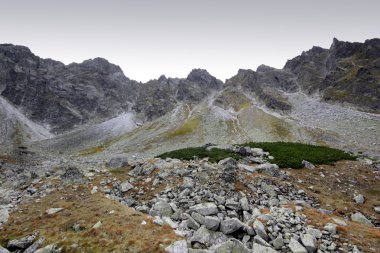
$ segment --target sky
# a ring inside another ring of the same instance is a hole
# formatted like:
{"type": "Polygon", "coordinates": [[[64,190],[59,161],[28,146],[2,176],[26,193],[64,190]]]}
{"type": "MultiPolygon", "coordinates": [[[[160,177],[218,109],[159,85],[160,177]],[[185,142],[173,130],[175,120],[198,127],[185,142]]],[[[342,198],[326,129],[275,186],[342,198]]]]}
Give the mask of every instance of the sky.
{"type": "Polygon", "coordinates": [[[125,75],[138,81],[145,81],[157,78],[163,74],[169,77],[186,77],[193,68],[205,68],[213,75],[222,80],[232,77],[240,69],[255,69],[262,64],[278,68],[282,68],[288,60],[309,49],[314,45],[329,48],[334,37],[340,40],[362,42],[367,39],[380,37],[380,0],[317,0],[267,0],[263,1],[245,0],[102,0],[0,0],[0,43],[9,43],[27,46],[37,55],[43,58],[51,58],[67,64],[97,57],[102,57],[121,67],[125,75]]]}

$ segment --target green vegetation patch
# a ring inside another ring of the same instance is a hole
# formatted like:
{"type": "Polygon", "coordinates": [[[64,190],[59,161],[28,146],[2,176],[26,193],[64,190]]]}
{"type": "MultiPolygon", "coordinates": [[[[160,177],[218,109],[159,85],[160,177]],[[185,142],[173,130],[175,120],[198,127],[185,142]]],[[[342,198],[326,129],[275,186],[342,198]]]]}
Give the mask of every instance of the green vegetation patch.
{"type": "Polygon", "coordinates": [[[168,152],[162,154],[156,157],[164,159],[170,157],[168,158],[173,158],[185,160],[190,160],[194,158],[194,156],[198,157],[199,158],[204,158],[208,157],[210,162],[218,162],[228,157],[231,157],[237,160],[241,158],[240,156],[233,152],[228,150],[219,149],[215,148],[210,150],[211,151],[206,150],[206,148],[202,147],[189,147],[191,148],[186,148],[168,152]]]}
{"type": "Polygon", "coordinates": [[[337,161],[342,160],[354,160],[357,158],[341,150],[333,148],[327,147],[304,144],[300,143],[282,142],[252,142],[250,143],[244,144],[241,146],[248,146],[254,148],[261,148],[265,151],[270,153],[275,159],[270,162],[277,164],[281,168],[302,168],[302,160],[308,161],[314,164],[331,164],[337,161]]]}
{"type": "MultiPolygon", "coordinates": [[[[269,154],[275,158],[270,162],[277,164],[281,168],[302,168],[302,160],[306,160],[314,164],[331,164],[340,160],[354,160],[357,158],[341,150],[333,148],[299,143],[283,142],[250,142],[252,143],[240,144],[238,146],[248,146],[254,148],[261,148],[265,151],[271,153],[269,154]]],[[[208,157],[210,162],[217,162],[228,157],[231,157],[238,160],[242,157],[232,151],[214,148],[208,152],[205,147],[190,147],[164,153],[156,157],[164,159],[168,157],[185,160],[191,160],[195,156],[199,158],[204,158],[208,157]]]]}

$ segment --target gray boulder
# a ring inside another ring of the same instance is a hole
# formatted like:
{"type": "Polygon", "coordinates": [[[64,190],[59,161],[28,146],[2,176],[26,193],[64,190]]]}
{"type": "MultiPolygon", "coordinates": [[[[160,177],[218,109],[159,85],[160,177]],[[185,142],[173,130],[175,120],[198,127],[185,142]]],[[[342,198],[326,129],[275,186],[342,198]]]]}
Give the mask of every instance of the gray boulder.
{"type": "Polygon", "coordinates": [[[364,224],[371,226],[373,226],[373,225],[370,220],[367,219],[362,213],[358,212],[351,215],[351,220],[359,223],[364,224]]]}
{"type": "Polygon", "coordinates": [[[361,194],[360,194],[354,197],[354,199],[355,203],[359,204],[363,204],[365,201],[365,199],[363,195],[361,194]]]}
{"type": "Polygon", "coordinates": [[[161,217],[170,217],[173,213],[173,211],[171,207],[167,202],[163,200],[160,200],[154,204],[152,208],[154,210],[158,212],[161,217]]]}
{"type": "Polygon", "coordinates": [[[116,169],[122,168],[128,166],[128,161],[127,157],[121,156],[117,157],[111,158],[107,165],[109,168],[116,169]]]}
{"type": "Polygon", "coordinates": [[[241,242],[235,239],[229,239],[229,240],[213,247],[213,252],[216,253],[250,253],[250,250],[244,246],[241,242]]]}
{"type": "Polygon", "coordinates": [[[219,227],[220,222],[218,218],[213,216],[206,216],[204,222],[205,227],[210,230],[216,231],[219,227]]]}
{"type": "Polygon", "coordinates": [[[293,253],[308,253],[308,251],[303,247],[301,243],[300,243],[296,240],[293,238],[291,238],[291,239],[288,246],[293,253]]]}
{"type": "Polygon", "coordinates": [[[315,240],[313,236],[309,234],[305,234],[301,235],[301,241],[302,243],[309,253],[313,253],[316,252],[317,248],[315,244],[315,240]]]}
{"type": "Polygon", "coordinates": [[[0,224],[3,224],[7,222],[9,217],[9,214],[8,209],[4,208],[3,209],[0,205],[0,224]]]}
{"type": "Polygon", "coordinates": [[[34,232],[33,234],[23,237],[19,239],[15,239],[8,242],[7,248],[11,250],[14,250],[25,249],[31,245],[32,245],[38,235],[38,232],[34,232]]]}
{"type": "Polygon", "coordinates": [[[250,252],[255,253],[277,253],[279,252],[275,250],[270,247],[264,246],[261,245],[257,243],[253,243],[252,247],[252,251],[250,252]]]}
{"type": "Polygon", "coordinates": [[[265,174],[273,177],[277,177],[280,176],[280,171],[278,165],[274,164],[266,163],[262,164],[261,164],[254,167],[257,172],[265,174]]]}
{"type": "Polygon", "coordinates": [[[266,231],[265,227],[262,222],[257,219],[256,219],[253,224],[253,227],[257,235],[258,235],[266,241],[270,240],[269,239],[269,238],[266,231]]]}
{"type": "Polygon", "coordinates": [[[179,240],[181,241],[176,241],[172,243],[172,244],[165,248],[165,252],[170,253],[188,253],[187,241],[185,240],[179,240]]]}
{"type": "Polygon", "coordinates": [[[0,244],[0,253],[10,253],[10,251],[9,251],[5,248],[3,248],[0,244]]]}
{"type": "Polygon", "coordinates": [[[235,218],[231,218],[229,219],[223,220],[220,224],[220,231],[224,233],[225,234],[229,234],[234,232],[238,230],[244,226],[244,225],[239,219],[235,218]]]}
{"type": "Polygon", "coordinates": [[[127,181],[124,182],[120,184],[120,188],[119,188],[122,193],[128,192],[129,190],[133,189],[133,185],[131,184],[127,181]]]}
{"type": "Polygon", "coordinates": [[[303,160],[302,163],[302,165],[303,167],[311,170],[315,169],[315,165],[310,162],[306,161],[307,160],[303,160]]]}
{"type": "Polygon", "coordinates": [[[206,203],[201,203],[190,207],[190,210],[193,211],[194,211],[204,216],[212,215],[218,213],[218,209],[214,202],[208,202],[206,203]]]}

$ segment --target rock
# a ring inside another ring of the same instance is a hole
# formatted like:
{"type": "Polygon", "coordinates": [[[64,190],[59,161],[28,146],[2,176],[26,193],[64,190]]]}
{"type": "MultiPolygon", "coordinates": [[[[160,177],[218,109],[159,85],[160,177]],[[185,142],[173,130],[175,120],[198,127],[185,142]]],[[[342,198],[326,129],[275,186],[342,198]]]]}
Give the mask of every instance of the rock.
{"type": "Polygon", "coordinates": [[[367,219],[362,213],[358,212],[351,215],[351,220],[359,223],[364,224],[371,226],[373,226],[373,225],[370,220],[367,219]]]}
{"type": "Polygon", "coordinates": [[[35,251],[34,253],[58,253],[58,250],[56,250],[56,246],[55,244],[52,244],[48,245],[42,248],[35,251]]]}
{"type": "Polygon", "coordinates": [[[4,248],[0,245],[0,253],[10,253],[10,251],[8,251],[8,250],[4,248]]]}
{"type": "Polygon", "coordinates": [[[183,182],[182,187],[184,188],[188,188],[190,189],[194,187],[194,182],[193,178],[188,177],[184,177],[183,180],[183,182]]]}
{"type": "Polygon", "coordinates": [[[270,244],[268,242],[258,235],[255,235],[253,239],[254,242],[266,247],[270,247],[270,244]]]}
{"type": "Polygon", "coordinates": [[[229,219],[228,219],[221,221],[220,226],[220,231],[225,234],[229,234],[234,232],[238,230],[243,227],[243,224],[239,219],[235,218],[231,218],[229,219]]]}
{"type": "Polygon", "coordinates": [[[123,156],[121,156],[117,157],[111,158],[107,165],[110,168],[115,169],[119,169],[128,166],[128,161],[127,157],[123,156]]]}
{"type": "Polygon", "coordinates": [[[278,165],[274,164],[266,163],[262,164],[261,164],[254,167],[257,172],[269,175],[269,176],[276,177],[280,176],[280,171],[278,165]]]}
{"type": "Polygon", "coordinates": [[[85,177],[80,170],[76,167],[71,166],[67,168],[66,168],[63,175],[60,177],[62,182],[65,184],[79,183],[83,183],[87,181],[85,177]]]}
{"type": "Polygon", "coordinates": [[[347,223],[344,221],[340,219],[334,218],[331,219],[335,222],[333,223],[335,223],[341,226],[347,226],[347,223]]]}
{"type": "Polygon", "coordinates": [[[304,161],[303,159],[302,164],[303,167],[311,170],[315,169],[315,165],[305,160],[304,161]]]}
{"type": "Polygon", "coordinates": [[[337,225],[332,223],[327,223],[326,225],[325,223],[324,230],[325,230],[331,233],[332,234],[336,234],[336,229],[337,225]]]}
{"type": "Polygon", "coordinates": [[[314,253],[317,249],[315,244],[315,240],[313,236],[309,234],[305,234],[301,235],[301,241],[303,245],[307,250],[310,253],[314,253]]]}
{"type": "Polygon", "coordinates": [[[7,248],[11,250],[24,249],[25,249],[31,245],[32,245],[38,235],[38,232],[34,232],[33,234],[23,237],[19,239],[15,239],[8,242],[7,248]]]}
{"type": "Polygon", "coordinates": [[[253,224],[253,227],[257,235],[258,235],[266,241],[270,240],[269,239],[268,235],[267,235],[265,227],[262,223],[262,222],[257,219],[256,219],[253,224]]]}
{"type": "Polygon", "coordinates": [[[221,177],[226,183],[231,183],[235,182],[236,178],[236,174],[237,164],[236,160],[232,158],[227,158],[222,160],[218,163],[219,165],[224,167],[221,177]]]}
{"type": "Polygon", "coordinates": [[[225,203],[225,206],[230,209],[232,210],[239,211],[241,208],[239,202],[234,201],[234,199],[227,199],[225,203]]]}
{"type": "MultiPolygon", "coordinates": [[[[23,252],[24,253],[33,253],[42,246],[45,240],[45,238],[41,237],[43,238],[41,238],[36,241],[23,252]]],[[[1,253],[1,250],[0,252],[1,253]]]]}
{"type": "Polygon", "coordinates": [[[263,156],[264,154],[264,153],[263,149],[259,148],[251,148],[252,156],[263,156]]]}
{"type": "Polygon", "coordinates": [[[239,163],[238,166],[239,169],[244,171],[248,171],[249,172],[254,173],[256,170],[254,166],[247,165],[239,163]]]}
{"type": "Polygon", "coordinates": [[[97,229],[101,227],[102,226],[102,222],[100,221],[99,221],[95,224],[94,224],[92,228],[95,229],[97,229]]]}
{"type": "Polygon", "coordinates": [[[298,241],[293,238],[291,238],[288,246],[293,253],[308,253],[308,252],[298,241]]]}
{"type": "Polygon", "coordinates": [[[181,241],[176,241],[172,243],[172,244],[165,248],[165,252],[170,253],[188,253],[187,241],[185,240],[179,240],[181,241]]]}
{"type": "Polygon", "coordinates": [[[247,197],[244,197],[240,199],[239,202],[241,207],[243,211],[249,211],[249,203],[247,197]]]}
{"type": "Polygon", "coordinates": [[[277,253],[279,252],[275,250],[270,247],[264,246],[261,245],[257,243],[253,243],[252,247],[252,251],[250,252],[255,253],[277,253]]]}
{"type": "Polygon", "coordinates": [[[160,200],[154,204],[152,208],[154,210],[158,212],[161,217],[166,216],[166,217],[170,217],[173,213],[172,206],[171,208],[170,204],[163,200],[160,200]]]}
{"type": "Polygon", "coordinates": [[[194,220],[198,223],[202,225],[205,224],[205,217],[202,215],[196,212],[193,212],[191,215],[194,220]]]}
{"type": "Polygon", "coordinates": [[[354,197],[354,201],[358,204],[363,204],[365,201],[365,199],[363,195],[361,194],[358,195],[354,197]]]}
{"type": "Polygon", "coordinates": [[[184,214],[187,218],[186,223],[187,221],[187,226],[192,229],[194,230],[198,230],[200,228],[200,224],[195,221],[190,215],[186,214],[184,214]]]}
{"type": "Polygon", "coordinates": [[[207,246],[211,246],[211,231],[206,228],[203,226],[202,226],[197,230],[195,231],[193,235],[190,239],[190,241],[194,243],[194,242],[198,242],[207,246]]]}
{"type": "Polygon", "coordinates": [[[194,211],[204,216],[212,215],[218,213],[218,209],[214,202],[209,202],[207,203],[203,203],[192,206],[190,208],[191,211],[194,211]]]}
{"type": "Polygon", "coordinates": [[[64,210],[63,208],[51,208],[47,210],[46,209],[46,213],[49,215],[55,214],[64,210]]]}
{"type": "Polygon", "coordinates": [[[313,228],[308,227],[306,230],[306,234],[307,233],[313,236],[314,238],[319,239],[322,237],[322,232],[320,230],[313,228]]]}
{"type": "Polygon", "coordinates": [[[204,222],[205,227],[210,230],[215,231],[219,228],[219,226],[220,222],[218,218],[213,216],[206,216],[204,222]]]}
{"type": "Polygon", "coordinates": [[[213,247],[213,252],[216,253],[250,253],[250,250],[244,246],[241,242],[235,239],[229,239],[229,240],[213,247]]]}
{"type": "Polygon", "coordinates": [[[374,211],[378,214],[380,214],[380,206],[376,206],[378,207],[374,207],[374,211]]]}
{"type": "Polygon", "coordinates": [[[91,189],[91,194],[95,194],[97,192],[98,188],[97,186],[93,186],[92,191],[91,189]]]}
{"type": "Polygon", "coordinates": [[[9,214],[8,209],[4,208],[1,208],[0,206],[0,224],[3,224],[7,222],[9,217],[9,214]]]}
{"type": "Polygon", "coordinates": [[[122,193],[128,192],[129,190],[133,189],[133,185],[131,184],[127,181],[126,181],[122,183],[121,182],[119,189],[122,193]]]}
{"type": "Polygon", "coordinates": [[[252,152],[250,147],[238,147],[237,151],[236,153],[242,156],[248,156],[252,155],[252,152]]]}
{"type": "Polygon", "coordinates": [[[284,240],[281,234],[276,238],[274,239],[272,243],[275,249],[277,250],[281,249],[284,245],[284,240]]]}

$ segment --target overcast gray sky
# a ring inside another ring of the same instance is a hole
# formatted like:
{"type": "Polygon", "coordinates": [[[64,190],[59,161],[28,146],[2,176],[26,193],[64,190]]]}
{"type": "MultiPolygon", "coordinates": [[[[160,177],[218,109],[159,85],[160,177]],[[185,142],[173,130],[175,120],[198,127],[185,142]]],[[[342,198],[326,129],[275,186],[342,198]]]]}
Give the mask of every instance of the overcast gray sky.
{"type": "Polygon", "coordinates": [[[248,0],[133,0],[11,0],[0,0],[0,43],[10,43],[28,46],[35,54],[45,58],[52,58],[66,63],[79,62],[90,58],[103,57],[120,66],[128,77],[140,81],[157,78],[162,74],[173,77],[185,77],[192,68],[205,68],[213,75],[223,80],[236,74],[239,68],[256,69],[261,63],[281,69],[287,60],[316,45],[329,48],[334,36],[341,40],[359,41],[380,36],[380,0],[374,0],[286,0],[265,0],[260,1],[248,0]]]}

